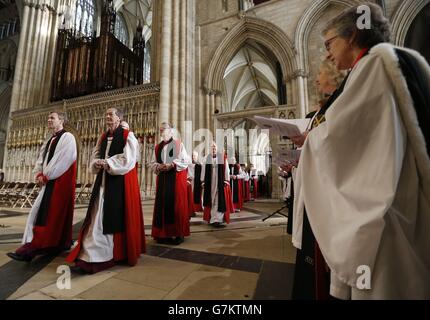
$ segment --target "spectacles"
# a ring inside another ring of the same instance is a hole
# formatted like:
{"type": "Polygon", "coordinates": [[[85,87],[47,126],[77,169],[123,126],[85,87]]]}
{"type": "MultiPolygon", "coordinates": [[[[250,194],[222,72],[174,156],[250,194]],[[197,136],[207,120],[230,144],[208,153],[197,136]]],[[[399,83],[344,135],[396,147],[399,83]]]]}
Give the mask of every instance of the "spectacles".
{"type": "Polygon", "coordinates": [[[331,42],[338,37],[340,36],[337,35],[325,41],[324,44],[327,51],[331,50],[330,49],[331,42]]]}

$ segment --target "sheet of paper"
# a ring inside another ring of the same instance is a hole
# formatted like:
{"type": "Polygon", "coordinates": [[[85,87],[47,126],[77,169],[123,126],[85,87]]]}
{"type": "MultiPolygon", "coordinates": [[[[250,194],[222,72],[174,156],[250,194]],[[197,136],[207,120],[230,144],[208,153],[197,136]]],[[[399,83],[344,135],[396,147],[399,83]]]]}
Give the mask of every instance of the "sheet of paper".
{"type": "Polygon", "coordinates": [[[307,130],[311,119],[307,118],[303,119],[280,119],[272,118],[270,119],[275,120],[279,122],[293,125],[297,126],[297,127],[301,133],[302,133],[307,130]]]}
{"type": "Polygon", "coordinates": [[[254,116],[254,121],[263,129],[269,129],[274,134],[275,134],[287,137],[291,137],[298,136],[305,131],[310,120],[311,119],[283,119],[269,118],[258,116],[254,116]]]}

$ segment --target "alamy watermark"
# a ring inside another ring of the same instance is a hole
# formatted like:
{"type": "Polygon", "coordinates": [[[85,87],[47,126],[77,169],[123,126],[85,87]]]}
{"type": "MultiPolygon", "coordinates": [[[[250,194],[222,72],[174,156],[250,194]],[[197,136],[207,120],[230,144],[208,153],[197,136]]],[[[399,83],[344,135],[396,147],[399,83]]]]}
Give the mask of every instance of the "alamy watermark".
{"type": "Polygon", "coordinates": [[[65,265],[61,265],[57,267],[56,273],[61,275],[57,278],[57,280],[56,285],[59,290],[71,290],[71,271],[69,266],[65,265]]]}
{"type": "MultiPolygon", "coordinates": [[[[215,136],[211,130],[206,128],[198,129],[192,133],[192,121],[184,121],[184,130],[182,133],[177,130],[174,131],[174,138],[179,139],[183,142],[187,153],[192,154],[193,151],[197,151],[200,162],[205,162],[206,157],[212,153],[212,146],[215,141],[218,152],[225,153],[229,163],[233,165],[233,161],[242,164],[251,164],[258,170],[258,174],[267,174],[270,169],[270,163],[268,157],[272,152],[272,148],[270,138],[270,134],[268,129],[258,129],[258,128],[246,130],[243,128],[238,128],[216,129],[215,136]]],[[[169,153],[174,156],[175,152],[169,153]]]]}
{"type": "Polygon", "coordinates": [[[360,265],[357,269],[356,273],[359,274],[359,275],[356,281],[356,285],[357,289],[362,290],[370,290],[371,288],[371,276],[372,276],[370,267],[366,265],[360,265]]]}
{"type": "Polygon", "coordinates": [[[357,7],[357,14],[361,14],[361,15],[357,20],[357,27],[359,30],[370,29],[371,29],[371,10],[369,6],[365,5],[361,5],[357,7]]]}

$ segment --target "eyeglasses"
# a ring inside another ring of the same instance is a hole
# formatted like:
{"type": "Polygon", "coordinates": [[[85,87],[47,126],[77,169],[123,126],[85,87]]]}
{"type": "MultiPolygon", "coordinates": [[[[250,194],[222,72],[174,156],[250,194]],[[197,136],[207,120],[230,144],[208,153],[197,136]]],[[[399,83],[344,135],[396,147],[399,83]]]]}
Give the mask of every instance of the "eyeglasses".
{"type": "Polygon", "coordinates": [[[330,49],[331,42],[338,37],[340,36],[337,35],[325,41],[324,44],[327,51],[331,50],[330,49]]]}

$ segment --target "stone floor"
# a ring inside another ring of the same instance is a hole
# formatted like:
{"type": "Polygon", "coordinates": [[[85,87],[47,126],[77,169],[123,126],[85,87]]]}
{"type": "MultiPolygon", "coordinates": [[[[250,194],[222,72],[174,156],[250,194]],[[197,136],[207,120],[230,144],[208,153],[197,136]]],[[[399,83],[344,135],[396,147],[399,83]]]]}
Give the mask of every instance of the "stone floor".
{"type": "MultiPolygon", "coordinates": [[[[277,215],[263,222],[263,218],[283,205],[279,201],[261,200],[247,203],[242,211],[233,215],[230,224],[225,229],[214,229],[202,220],[202,213],[191,220],[191,236],[179,246],[158,245],[150,238],[153,202],[149,200],[143,202],[145,228],[147,239],[147,253],[141,256],[139,263],[134,267],[118,265],[111,269],[94,275],[71,275],[70,288],[61,290],[57,286],[57,281],[61,283],[61,272],[58,268],[65,265],[64,258],[67,253],[57,257],[38,257],[30,263],[17,262],[9,259],[5,254],[19,246],[26,220],[28,210],[16,210],[0,209],[0,299],[20,299],[43,300],[61,299],[88,300],[224,300],[277,299],[289,299],[291,290],[294,269],[295,251],[291,243],[291,238],[286,231],[287,218],[277,215]]],[[[86,211],[86,207],[81,205],[75,209],[74,225],[75,237],[86,211]]]]}

